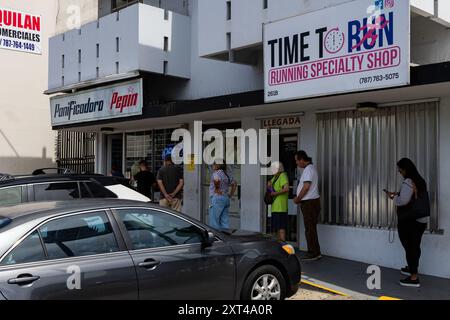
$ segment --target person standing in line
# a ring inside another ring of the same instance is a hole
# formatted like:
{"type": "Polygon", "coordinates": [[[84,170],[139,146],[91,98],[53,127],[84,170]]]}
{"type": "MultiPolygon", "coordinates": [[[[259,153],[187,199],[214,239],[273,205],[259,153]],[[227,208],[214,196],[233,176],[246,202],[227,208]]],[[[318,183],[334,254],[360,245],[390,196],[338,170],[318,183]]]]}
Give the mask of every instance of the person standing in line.
{"type": "Polygon", "coordinates": [[[157,175],[157,181],[160,191],[161,191],[159,204],[163,207],[169,208],[176,211],[181,212],[182,208],[182,203],[184,182],[183,171],[181,167],[173,163],[171,153],[171,149],[169,149],[163,153],[164,164],[158,172],[157,175]]]}
{"type": "Polygon", "coordinates": [[[230,228],[229,219],[230,198],[233,197],[236,191],[237,185],[231,174],[227,172],[226,165],[223,160],[217,159],[213,165],[213,171],[211,178],[209,193],[210,199],[209,216],[210,226],[219,230],[226,230],[230,228]]]}
{"type": "Polygon", "coordinates": [[[268,183],[268,187],[271,191],[271,195],[273,198],[273,202],[271,206],[271,212],[272,216],[271,220],[272,224],[272,232],[276,233],[281,241],[286,241],[286,233],[288,222],[288,208],[289,186],[289,179],[287,174],[284,170],[284,165],[280,162],[274,162],[271,167],[273,177],[268,183]]]}
{"type": "MultiPolygon", "coordinates": [[[[397,208],[398,222],[398,232],[401,243],[405,250],[406,254],[407,266],[401,269],[402,274],[409,277],[400,281],[400,285],[408,287],[420,287],[420,281],[418,275],[419,262],[421,255],[421,242],[423,235],[427,228],[429,217],[416,218],[411,212],[411,203],[418,198],[427,194],[427,186],[426,182],[419,173],[414,163],[410,159],[404,158],[397,163],[399,173],[404,177],[400,192],[396,193],[392,192],[387,192],[389,198],[393,200],[394,204],[397,208]]],[[[425,201],[428,201],[428,209],[429,207],[429,200],[427,196],[425,201]]]]}
{"type": "Polygon", "coordinates": [[[140,170],[134,177],[134,179],[137,183],[137,191],[142,194],[151,199],[152,195],[152,189],[154,186],[156,181],[155,178],[154,174],[150,171],[147,162],[143,160],[139,162],[139,170],[140,170]]]}
{"type": "Polygon", "coordinates": [[[312,158],[309,157],[306,152],[302,150],[297,152],[295,156],[296,163],[299,168],[304,169],[297,188],[297,195],[294,199],[294,203],[300,205],[304,220],[306,241],[307,241],[308,252],[306,256],[301,259],[304,261],[314,261],[322,258],[317,231],[317,225],[319,221],[321,207],[320,196],[318,186],[318,174],[316,169],[312,162],[312,158]]]}
{"type": "Polygon", "coordinates": [[[110,173],[112,177],[124,178],[124,176],[121,171],[119,167],[120,166],[114,165],[112,165],[111,169],[111,173],[110,173]]]}

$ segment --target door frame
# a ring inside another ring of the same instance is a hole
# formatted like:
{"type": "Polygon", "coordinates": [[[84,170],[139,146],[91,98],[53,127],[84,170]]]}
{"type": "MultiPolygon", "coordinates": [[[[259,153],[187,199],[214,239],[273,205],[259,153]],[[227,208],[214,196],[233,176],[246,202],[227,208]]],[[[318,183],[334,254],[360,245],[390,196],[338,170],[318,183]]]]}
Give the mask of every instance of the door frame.
{"type": "MultiPolygon", "coordinates": [[[[263,232],[267,232],[267,225],[268,207],[263,201],[267,183],[267,176],[263,180],[263,191],[261,199],[263,208],[262,213],[263,211],[263,216],[261,217],[262,223],[261,222],[263,232]]],[[[297,135],[297,148],[299,148],[301,144],[301,127],[296,128],[279,128],[279,134],[280,138],[285,135],[297,135]]],[[[299,247],[301,238],[300,233],[300,221],[301,216],[300,211],[298,205],[296,209],[297,213],[297,238],[295,242],[289,242],[299,247]]],[[[294,181],[295,185],[293,185],[293,192],[296,192],[297,185],[299,178],[299,171],[296,167],[296,178],[294,181]]]]}
{"type": "Polygon", "coordinates": [[[106,134],[105,137],[105,165],[103,169],[103,174],[108,175],[111,169],[112,165],[112,142],[113,138],[117,138],[121,135],[122,143],[122,158],[121,160],[122,164],[121,171],[124,172],[125,168],[125,162],[124,164],[125,156],[125,150],[126,152],[125,145],[125,133],[112,133],[110,134],[106,134]]]}

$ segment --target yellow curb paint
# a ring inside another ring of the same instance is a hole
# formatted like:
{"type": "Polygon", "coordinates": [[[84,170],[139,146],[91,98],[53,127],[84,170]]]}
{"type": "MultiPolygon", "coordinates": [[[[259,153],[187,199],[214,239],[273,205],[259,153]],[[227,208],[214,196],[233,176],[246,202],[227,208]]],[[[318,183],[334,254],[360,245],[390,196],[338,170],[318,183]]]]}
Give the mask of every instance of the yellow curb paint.
{"type": "Polygon", "coordinates": [[[391,297],[385,296],[383,296],[379,298],[379,300],[388,301],[400,301],[401,299],[391,297]]]}
{"type": "Polygon", "coordinates": [[[349,297],[347,294],[340,292],[324,286],[316,284],[312,282],[305,280],[301,280],[301,283],[303,283],[310,286],[316,287],[316,288],[324,290],[341,296],[348,297],[349,297]]]}

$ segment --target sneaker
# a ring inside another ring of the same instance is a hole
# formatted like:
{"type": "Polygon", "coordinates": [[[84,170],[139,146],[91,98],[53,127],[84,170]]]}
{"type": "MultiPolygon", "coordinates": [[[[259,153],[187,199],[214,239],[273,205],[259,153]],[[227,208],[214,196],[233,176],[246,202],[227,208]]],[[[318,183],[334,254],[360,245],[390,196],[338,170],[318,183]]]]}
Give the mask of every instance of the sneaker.
{"type": "Polygon", "coordinates": [[[418,288],[420,287],[420,283],[419,279],[413,280],[412,281],[411,277],[409,277],[403,280],[400,280],[400,285],[407,287],[411,287],[418,288]]]}
{"type": "Polygon", "coordinates": [[[322,254],[316,255],[309,253],[307,254],[303,257],[300,258],[302,262],[303,261],[316,261],[322,258],[322,254]]]}
{"type": "Polygon", "coordinates": [[[411,273],[408,267],[404,267],[406,268],[401,268],[401,274],[405,275],[406,276],[411,276],[411,273]]]}

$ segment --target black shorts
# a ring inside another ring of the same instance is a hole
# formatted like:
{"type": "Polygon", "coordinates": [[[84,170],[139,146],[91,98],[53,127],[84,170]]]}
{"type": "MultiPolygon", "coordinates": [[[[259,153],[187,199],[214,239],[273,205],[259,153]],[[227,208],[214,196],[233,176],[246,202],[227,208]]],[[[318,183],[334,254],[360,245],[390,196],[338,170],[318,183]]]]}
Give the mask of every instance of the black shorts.
{"type": "Polygon", "coordinates": [[[278,213],[280,212],[272,212],[272,216],[271,220],[272,224],[272,232],[276,232],[280,230],[285,230],[287,229],[288,221],[288,213],[286,212],[278,213]]]}

